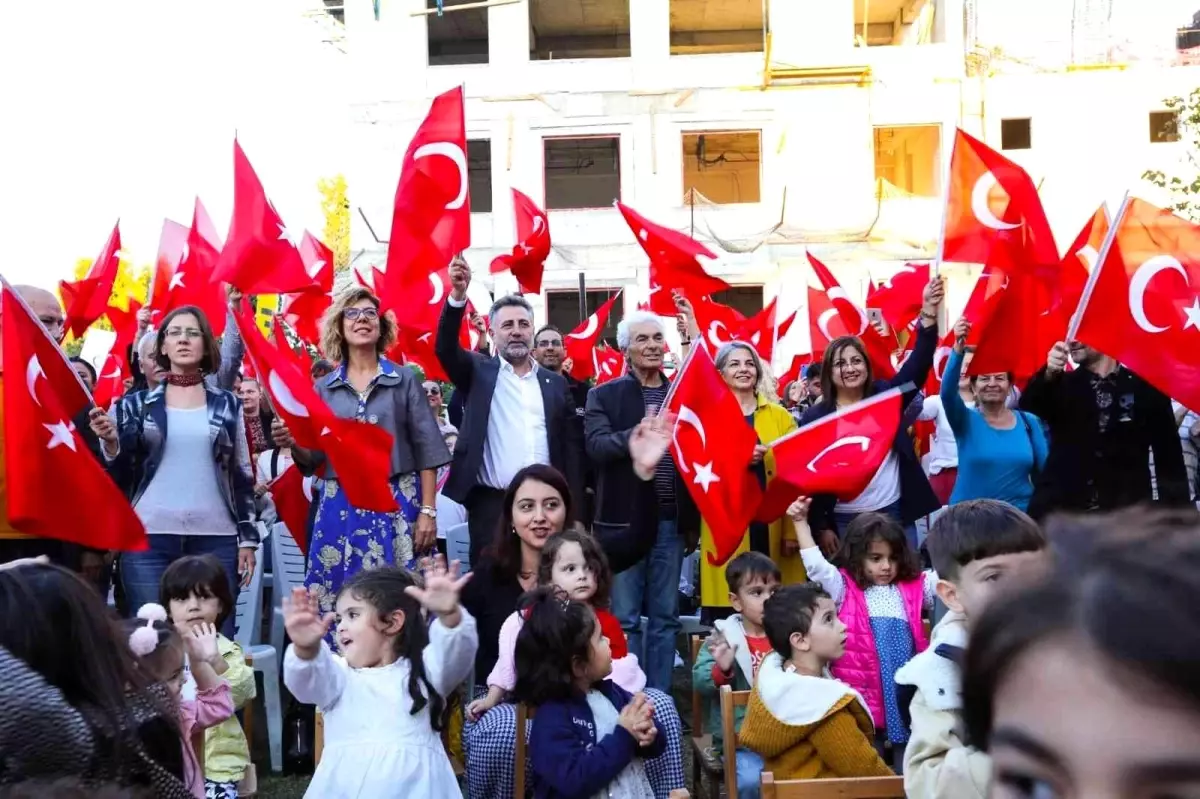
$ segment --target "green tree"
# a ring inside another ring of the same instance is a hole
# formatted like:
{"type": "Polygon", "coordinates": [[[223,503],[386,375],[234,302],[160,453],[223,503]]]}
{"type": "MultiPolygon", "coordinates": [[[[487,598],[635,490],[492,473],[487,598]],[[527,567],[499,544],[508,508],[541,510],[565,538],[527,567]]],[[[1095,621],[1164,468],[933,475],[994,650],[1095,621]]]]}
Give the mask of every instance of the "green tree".
{"type": "Polygon", "coordinates": [[[1179,96],[1168,98],[1164,101],[1165,108],[1176,113],[1171,130],[1164,130],[1163,134],[1175,134],[1186,147],[1186,158],[1181,166],[1187,175],[1169,175],[1161,170],[1148,170],[1143,173],[1142,178],[1157,187],[1169,193],[1173,211],[1193,221],[1200,221],[1200,141],[1200,87],[1185,97],[1179,96]]]}
{"type": "Polygon", "coordinates": [[[331,178],[323,178],[319,180],[317,186],[322,198],[322,208],[325,218],[323,241],[333,251],[335,271],[342,271],[348,268],[350,263],[350,208],[347,196],[347,184],[343,175],[339,174],[331,178]]]}

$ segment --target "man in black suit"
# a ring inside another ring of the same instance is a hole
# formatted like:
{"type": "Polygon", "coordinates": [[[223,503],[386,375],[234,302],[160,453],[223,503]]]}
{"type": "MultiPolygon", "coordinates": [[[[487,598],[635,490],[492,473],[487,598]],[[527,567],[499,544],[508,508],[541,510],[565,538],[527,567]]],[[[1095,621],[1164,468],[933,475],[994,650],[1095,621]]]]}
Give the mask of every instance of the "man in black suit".
{"type": "Polygon", "coordinates": [[[577,508],[583,497],[582,463],[583,447],[571,392],[563,376],[537,366],[531,354],[534,330],[532,306],[518,294],[498,298],[489,312],[490,328],[497,357],[487,357],[461,348],[459,334],[471,274],[468,265],[460,258],[450,265],[451,291],[439,321],[435,349],[439,361],[457,390],[464,393],[465,411],[449,476],[442,493],[467,508],[472,563],[477,562],[480,551],[494,538],[501,513],[504,492],[517,471],[534,463],[549,463],[566,476],[577,508]]]}
{"type": "MultiPolygon", "coordinates": [[[[577,412],[577,424],[581,441],[583,438],[583,422],[588,393],[591,387],[588,382],[574,379],[570,374],[568,368],[571,359],[566,357],[563,333],[555,326],[547,323],[537,330],[534,339],[533,357],[541,368],[562,375],[568,384],[577,412]]],[[[579,519],[585,526],[590,528],[594,515],[594,475],[586,458],[584,464],[584,477],[585,495],[574,498],[580,509],[578,515],[579,519]]]]}

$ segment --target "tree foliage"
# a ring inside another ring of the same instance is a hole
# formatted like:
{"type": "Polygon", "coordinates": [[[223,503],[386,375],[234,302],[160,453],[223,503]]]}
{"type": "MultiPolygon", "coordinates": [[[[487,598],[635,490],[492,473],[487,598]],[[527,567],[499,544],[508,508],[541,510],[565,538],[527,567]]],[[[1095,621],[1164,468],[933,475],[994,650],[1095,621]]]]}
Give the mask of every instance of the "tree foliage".
{"type": "Polygon", "coordinates": [[[347,196],[347,184],[343,175],[339,174],[331,178],[323,178],[319,180],[317,186],[322,198],[322,208],[325,218],[323,237],[324,243],[333,251],[335,271],[342,271],[348,268],[350,263],[350,208],[347,196]]]}
{"type": "Polygon", "coordinates": [[[1146,170],[1141,178],[1170,194],[1171,210],[1193,221],[1200,221],[1200,163],[1197,159],[1200,154],[1200,87],[1185,97],[1179,96],[1168,98],[1164,101],[1165,108],[1176,113],[1173,131],[1185,145],[1185,156],[1181,165],[1184,175],[1169,175],[1161,170],[1146,170]]]}
{"type": "MultiPolygon", "coordinates": [[[[148,266],[136,268],[126,261],[120,261],[117,276],[108,303],[122,310],[128,310],[130,298],[135,299],[144,305],[148,295],[151,270],[148,266]]],[[[72,280],[78,281],[86,276],[93,262],[92,258],[81,258],[76,261],[72,280]]],[[[98,329],[111,331],[112,327],[106,318],[102,318],[92,325],[98,329]]]]}

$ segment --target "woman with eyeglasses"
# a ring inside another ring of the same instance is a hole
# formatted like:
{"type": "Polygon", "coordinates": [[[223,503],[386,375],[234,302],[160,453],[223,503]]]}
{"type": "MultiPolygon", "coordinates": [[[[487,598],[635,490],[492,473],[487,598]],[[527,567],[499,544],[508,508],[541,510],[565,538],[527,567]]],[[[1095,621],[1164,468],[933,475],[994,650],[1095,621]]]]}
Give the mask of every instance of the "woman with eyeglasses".
{"type": "Polygon", "coordinates": [[[102,454],[115,481],[124,489],[148,533],[149,550],[123,554],[120,574],[131,611],[158,600],[160,577],[170,564],[182,556],[212,554],[220,560],[230,581],[231,594],[236,595],[239,583],[246,586],[254,569],[259,538],[254,521],[254,488],[241,401],[232,393],[206,382],[205,376],[217,372],[221,364],[221,351],[202,310],[187,305],[167,313],[156,335],[153,358],[164,373],[158,387],[129,394],[118,401],[109,414],[94,411],[90,426],[102,443],[102,454]]]}
{"type": "Polygon", "coordinates": [[[277,418],[272,432],[277,446],[291,448],[295,462],[307,475],[322,470],[325,481],[319,498],[308,550],[309,563],[306,583],[318,597],[322,612],[331,612],[342,583],[358,571],[387,564],[413,568],[419,554],[428,554],[436,545],[437,469],[452,460],[416,372],[391,362],[384,355],[397,339],[395,321],[380,313],[378,298],[362,287],[352,287],[336,298],[323,320],[322,347],[324,355],[339,366],[315,384],[319,396],[337,416],[379,426],[393,437],[390,477],[399,512],[383,513],[354,507],[347,498],[335,470],[321,452],[298,447],[287,430],[277,418]]]}

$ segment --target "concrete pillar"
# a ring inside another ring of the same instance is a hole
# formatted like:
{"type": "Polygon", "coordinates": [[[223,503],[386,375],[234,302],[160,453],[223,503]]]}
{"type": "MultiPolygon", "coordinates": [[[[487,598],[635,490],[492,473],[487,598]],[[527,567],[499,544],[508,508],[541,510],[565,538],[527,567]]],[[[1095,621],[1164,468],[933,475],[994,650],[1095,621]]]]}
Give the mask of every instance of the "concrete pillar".
{"type": "Polygon", "coordinates": [[[772,35],[772,61],[777,65],[815,66],[846,61],[854,44],[854,0],[771,0],[769,7],[769,22],[772,35]]]}
{"type": "Polygon", "coordinates": [[[519,3],[488,8],[489,65],[498,65],[509,66],[529,63],[530,42],[530,11],[528,0],[519,3]]]}
{"type": "Polygon", "coordinates": [[[667,59],[670,52],[670,0],[629,0],[630,22],[631,56],[639,69],[643,64],[651,68],[667,59]]]}

